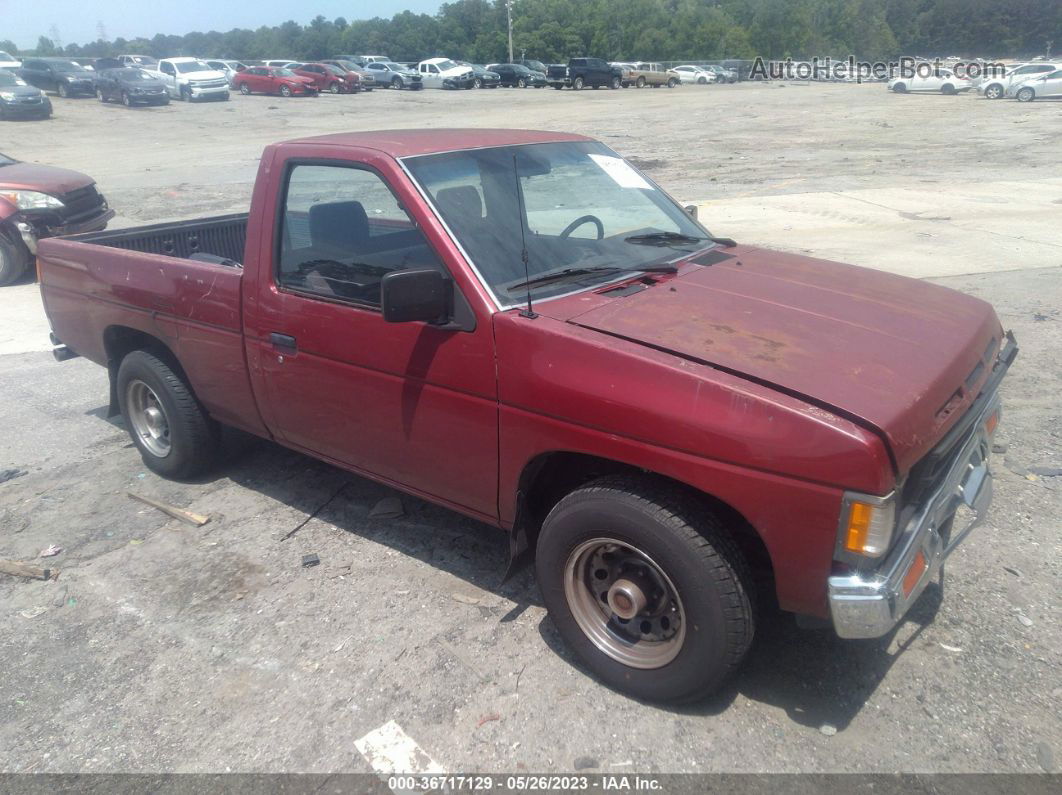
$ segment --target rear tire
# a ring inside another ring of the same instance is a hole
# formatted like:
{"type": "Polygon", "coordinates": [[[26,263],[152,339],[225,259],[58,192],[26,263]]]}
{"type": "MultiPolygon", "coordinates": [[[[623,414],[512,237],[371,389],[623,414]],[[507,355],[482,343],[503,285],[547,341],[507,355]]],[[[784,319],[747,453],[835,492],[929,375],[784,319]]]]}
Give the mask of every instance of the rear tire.
{"type": "Polygon", "coordinates": [[[32,261],[32,257],[26,249],[0,236],[0,286],[6,286],[18,280],[26,273],[32,261]]]}
{"type": "Polygon", "coordinates": [[[955,95],[957,92],[955,86],[951,84],[946,84],[941,87],[941,93],[945,95],[955,95]]]}
{"type": "Polygon", "coordinates": [[[898,83],[893,86],[893,92],[902,94],[907,92],[907,86],[903,83],[898,83]]]}
{"type": "Polygon", "coordinates": [[[544,601],[559,634],[593,673],[610,686],[641,699],[672,702],[693,701],[707,696],[740,664],[755,634],[751,577],[744,559],[720,520],[692,495],[672,484],[627,475],[600,478],[562,498],[545,519],[537,544],[536,573],[544,601]],[[621,621],[612,592],[623,579],[636,583],[650,605],[640,607],[634,617],[621,621]]]}
{"type": "Polygon", "coordinates": [[[128,354],[120,364],[117,377],[117,391],[122,415],[128,431],[146,466],[154,472],[166,478],[187,479],[206,471],[215,463],[219,447],[219,429],[217,423],[210,419],[184,380],[165,362],[150,352],[138,350],[128,354]]]}

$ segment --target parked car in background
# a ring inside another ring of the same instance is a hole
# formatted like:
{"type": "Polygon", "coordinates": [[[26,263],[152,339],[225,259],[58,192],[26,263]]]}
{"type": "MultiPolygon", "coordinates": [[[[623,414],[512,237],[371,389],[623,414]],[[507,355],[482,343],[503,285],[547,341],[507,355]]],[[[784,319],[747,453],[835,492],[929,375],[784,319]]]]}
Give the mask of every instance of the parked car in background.
{"type": "Polygon", "coordinates": [[[737,71],[733,69],[729,69],[719,65],[706,65],[698,68],[712,72],[715,76],[715,83],[736,83],[739,78],[737,71]]]}
{"type": "Polygon", "coordinates": [[[96,95],[100,102],[119,101],[128,107],[139,104],[166,105],[170,100],[165,84],[153,73],[137,67],[106,68],[96,75],[96,95]]]}
{"type": "Polygon", "coordinates": [[[366,68],[373,74],[378,86],[385,86],[395,89],[407,88],[413,90],[418,90],[423,88],[421,76],[419,72],[408,67],[389,61],[374,61],[366,64],[366,68]]]}
{"type": "Polygon", "coordinates": [[[423,88],[446,89],[471,89],[474,85],[474,71],[469,67],[447,58],[436,57],[420,61],[416,67],[422,79],[423,88]]]}
{"type": "Polygon", "coordinates": [[[527,67],[520,64],[510,63],[506,64],[491,64],[486,67],[499,76],[499,85],[506,87],[526,88],[532,86],[541,88],[548,84],[543,74],[534,72],[527,67]]]}
{"type": "Polygon", "coordinates": [[[972,90],[973,86],[969,79],[959,76],[950,69],[942,68],[932,68],[927,75],[916,74],[910,77],[897,77],[887,82],[887,88],[897,93],[917,92],[922,93],[938,93],[950,95],[972,90]]]}
{"type": "Polygon", "coordinates": [[[23,163],[0,153],[0,285],[6,285],[20,278],[32,266],[39,238],[102,230],[114,214],[90,177],[74,171],[42,165],[23,163]]]}
{"type": "Polygon", "coordinates": [[[988,99],[999,99],[1005,96],[1015,96],[1008,90],[1028,80],[1048,74],[1062,68],[1062,63],[1037,62],[1018,65],[998,76],[982,78],[977,86],[976,91],[988,99]]]}
{"type": "Polygon", "coordinates": [[[538,60],[532,59],[518,59],[512,62],[523,66],[533,72],[538,72],[544,75],[547,73],[547,65],[538,60]]]}
{"type": "Polygon", "coordinates": [[[213,99],[226,100],[230,98],[228,80],[224,72],[213,69],[197,58],[185,57],[162,59],[156,71],[148,70],[152,75],[157,77],[163,82],[170,96],[188,102],[204,99],[213,99]]]}
{"type": "Polygon", "coordinates": [[[671,68],[671,73],[676,76],[682,84],[695,84],[706,85],[716,82],[717,76],[715,72],[702,67],[691,65],[681,65],[671,68]]]}
{"type": "Polygon", "coordinates": [[[648,86],[656,88],[663,86],[673,87],[680,82],[679,78],[674,74],[667,71],[661,64],[653,62],[632,62],[634,63],[612,64],[621,68],[622,74],[622,84],[626,87],[644,88],[648,86]]]}
{"type": "Polygon", "coordinates": [[[295,65],[291,70],[297,75],[310,79],[318,92],[327,92],[335,94],[346,93],[357,93],[360,89],[360,79],[356,74],[340,70],[334,66],[322,63],[305,63],[295,65]]]}
{"type": "Polygon", "coordinates": [[[285,96],[316,96],[318,92],[313,79],[296,74],[293,70],[286,68],[262,66],[252,66],[237,75],[233,82],[233,88],[245,95],[256,93],[285,96]]]}
{"type": "MultiPolygon", "coordinates": [[[[512,570],[532,559],[541,597],[558,637],[604,683],[638,699],[687,702],[705,697],[736,671],[752,645],[758,621],[780,609],[826,623],[842,638],[889,638],[857,650],[822,641],[825,663],[803,669],[846,690],[864,688],[869,665],[889,667],[893,631],[975,527],[987,520],[994,486],[989,453],[1001,415],[1000,387],[1019,350],[988,302],[938,284],[718,238],[608,146],[583,136],[526,130],[416,129],[317,136],[266,147],[247,213],[41,241],[38,263],[41,295],[60,361],[81,355],[108,373],[109,415],[119,414],[145,467],[163,477],[187,481],[217,465],[223,426],[233,426],[452,509],[505,534],[512,570]]],[[[756,662],[761,682],[772,664],[783,678],[790,658],[756,662]]],[[[952,658],[925,655],[918,666],[953,669],[952,658]]],[[[1011,549],[1023,541],[996,537],[985,547],[1011,549]]],[[[991,598],[984,588],[961,583],[967,597],[991,598]]]]}
{"type": "Polygon", "coordinates": [[[94,73],[72,60],[64,58],[33,58],[24,59],[18,74],[28,83],[44,91],[54,91],[61,97],[87,96],[94,94],[94,73]]]}
{"type": "Polygon", "coordinates": [[[1062,68],[1027,80],[1019,84],[1014,84],[1007,89],[1007,97],[1013,97],[1022,102],[1029,102],[1037,99],[1062,98],[1062,68]]]}
{"type": "Polygon", "coordinates": [[[346,73],[352,73],[358,76],[360,91],[371,92],[376,85],[376,79],[372,72],[363,66],[347,60],[337,59],[331,59],[320,62],[327,65],[335,67],[346,73]]]}
{"type": "Polygon", "coordinates": [[[239,61],[231,60],[204,59],[204,62],[211,68],[217,71],[224,73],[230,85],[236,74],[246,69],[247,65],[239,61]]]}
{"type": "Polygon", "coordinates": [[[463,61],[459,63],[472,69],[473,73],[473,88],[496,88],[500,83],[500,77],[496,72],[489,69],[484,65],[468,63],[463,61]]]}
{"type": "Polygon", "coordinates": [[[0,69],[0,120],[32,118],[43,119],[49,118],[52,113],[52,103],[39,88],[30,85],[18,75],[10,71],[0,69]]]}
{"type": "Polygon", "coordinates": [[[615,89],[622,87],[623,73],[619,68],[612,66],[602,58],[581,57],[570,59],[568,65],[552,65],[548,67],[547,78],[550,84],[556,89],[562,89],[566,86],[579,91],[586,87],[597,88],[605,86],[615,89]]]}
{"type": "Polygon", "coordinates": [[[263,61],[260,65],[269,67],[280,68],[290,68],[301,62],[291,59],[271,59],[263,61]]]}
{"type": "Polygon", "coordinates": [[[0,70],[16,70],[20,68],[22,64],[22,60],[5,51],[0,51],[0,70]]]}
{"type": "Polygon", "coordinates": [[[158,60],[150,56],[131,54],[119,55],[117,59],[122,65],[149,69],[153,69],[157,68],[158,60]]]}

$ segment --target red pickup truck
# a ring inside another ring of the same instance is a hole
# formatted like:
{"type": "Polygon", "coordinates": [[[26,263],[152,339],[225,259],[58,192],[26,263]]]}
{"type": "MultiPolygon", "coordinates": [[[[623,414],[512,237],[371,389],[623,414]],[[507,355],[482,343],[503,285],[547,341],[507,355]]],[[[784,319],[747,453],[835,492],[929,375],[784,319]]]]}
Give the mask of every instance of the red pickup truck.
{"type": "Polygon", "coordinates": [[[605,145],[577,135],[513,130],[407,130],[322,136],[272,145],[264,150],[249,214],[40,241],[41,288],[59,359],[79,354],[108,368],[112,413],[120,412],[147,466],[166,477],[187,478],[211,465],[221,425],[235,426],[492,524],[509,534],[513,565],[533,555],[544,601],[561,635],[603,681],[645,699],[688,700],[704,695],[741,662],[754,636],[756,586],[769,582],[782,609],[828,621],[845,638],[882,636],[896,625],[957,544],[983,519],[991,497],[990,440],[1000,415],[999,386],[1018,349],[989,304],[924,281],[715,239],[694,217],[605,145]]]}

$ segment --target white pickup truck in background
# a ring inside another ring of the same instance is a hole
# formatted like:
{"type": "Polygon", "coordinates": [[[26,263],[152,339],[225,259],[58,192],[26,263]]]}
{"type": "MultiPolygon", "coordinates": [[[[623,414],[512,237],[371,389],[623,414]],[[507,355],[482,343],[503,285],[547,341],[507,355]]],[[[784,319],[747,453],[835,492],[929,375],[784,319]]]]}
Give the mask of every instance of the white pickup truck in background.
{"type": "Polygon", "coordinates": [[[203,99],[212,99],[229,100],[229,82],[225,73],[212,68],[199,59],[190,57],[162,59],[155,70],[149,71],[152,75],[159,78],[165,85],[171,97],[187,101],[203,99]]]}

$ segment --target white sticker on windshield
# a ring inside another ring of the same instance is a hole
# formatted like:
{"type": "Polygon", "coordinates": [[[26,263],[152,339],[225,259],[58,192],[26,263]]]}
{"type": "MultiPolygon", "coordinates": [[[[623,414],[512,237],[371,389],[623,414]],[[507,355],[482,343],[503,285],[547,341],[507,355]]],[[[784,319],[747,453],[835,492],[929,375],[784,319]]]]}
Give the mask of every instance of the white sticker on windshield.
{"type": "Polygon", "coordinates": [[[651,189],[651,185],[627,163],[621,158],[591,153],[588,156],[620,186],[626,188],[651,189]]]}

